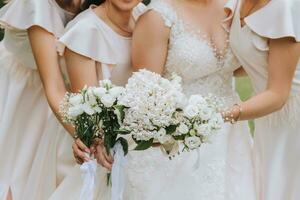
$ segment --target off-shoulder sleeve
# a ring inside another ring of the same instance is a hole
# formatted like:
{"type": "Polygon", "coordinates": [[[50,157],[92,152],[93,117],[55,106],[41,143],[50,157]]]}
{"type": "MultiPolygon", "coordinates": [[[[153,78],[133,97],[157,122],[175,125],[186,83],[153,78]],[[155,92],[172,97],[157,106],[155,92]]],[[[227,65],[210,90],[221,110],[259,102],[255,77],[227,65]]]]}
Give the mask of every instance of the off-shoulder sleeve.
{"type": "Polygon", "coordinates": [[[10,0],[0,11],[0,23],[1,27],[11,29],[16,29],[25,30],[35,25],[39,26],[52,33],[59,38],[64,29],[64,24],[58,5],[52,0],[10,0]]]}
{"type": "Polygon", "coordinates": [[[112,39],[110,33],[107,28],[101,21],[97,21],[94,15],[90,9],[79,15],[68,24],[64,33],[58,42],[58,51],[60,55],[63,55],[65,51],[65,47],[76,53],[89,58],[98,62],[105,64],[116,64],[116,58],[113,47],[116,45],[112,39]]]}
{"type": "Polygon", "coordinates": [[[300,42],[300,0],[272,0],[265,6],[245,19],[245,22],[250,29],[254,32],[263,37],[267,38],[276,39],[286,37],[290,37],[294,38],[298,42],[300,42]]]}
{"type": "Polygon", "coordinates": [[[230,27],[234,16],[234,14],[238,5],[238,0],[228,0],[225,5],[224,7],[225,13],[226,11],[226,16],[224,20],[222,22],[223,26],[228,32],[230,31],[230,27]]]}
{"type": "Polygon", "coordinates": [[[176,12],[171,5],[164,0],[152,0],[148,7],[148,10],[153,10],[157,12],[161,15],[164,20],[166,26],[169,27],[170,27],[176,22],[177,18],[177,14],[176,12]]]}
{"type": "Polygon", "coordinates": [[[137,20],[138,20],[138,19],[141,15],[147,11],[147,6],[146,6],[142,3],[140,3],[133,9],[133,13],[132,14],[134,19],[137,20]]]}

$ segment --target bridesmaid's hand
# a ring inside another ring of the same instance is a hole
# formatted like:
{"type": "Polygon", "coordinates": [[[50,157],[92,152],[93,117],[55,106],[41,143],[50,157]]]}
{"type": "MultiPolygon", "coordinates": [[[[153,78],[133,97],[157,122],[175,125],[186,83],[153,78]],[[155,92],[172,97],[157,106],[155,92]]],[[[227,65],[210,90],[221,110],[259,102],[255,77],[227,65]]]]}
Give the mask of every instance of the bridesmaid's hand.
{"type": "Polygon", "coordinates": [[[83,164],[81,163],[86,162],[90,160],[89,156],[87,156],[91,154],[91,150],[87,147],[84,144],[78,137],[74,142],[72,146],[73,152],[74,158],[75,156],[76,162],[79,164],[83,164]]]}
{"type": "Polygon", "coordinates": [[[111,171],[113,162],[113,157],[110,155],[109,154],[106,150],[105,146],[104,146],[102,141],[100,142],[96,145],[95,159],[96,158],[98,163],[110,171],[111,171]]]}

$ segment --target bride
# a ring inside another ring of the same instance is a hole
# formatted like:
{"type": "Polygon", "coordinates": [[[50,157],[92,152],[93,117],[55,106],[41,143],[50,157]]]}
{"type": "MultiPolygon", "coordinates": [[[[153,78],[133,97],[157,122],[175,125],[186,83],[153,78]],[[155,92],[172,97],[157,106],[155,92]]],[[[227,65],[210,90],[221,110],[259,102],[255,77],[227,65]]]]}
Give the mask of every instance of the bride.
{"type": "MultiPolygon", "coordinates": [[[[227,106],[232,106],[240,101],[232,87],[232,79],[233,73],[239,66],[228,44],[228,34],[225,30],[227,24],[226,17],[223,7],[226,2],[222,0],[154,0],[149,6],[149,10],[141,16],[137,24],[133,35],[132,60],[134,69],[138,70],[143,66],[150,70],[161,74],[165,77],[169,77],[174,72],[182,77],[184,92],[189,95],[196,94],[206,94],[211,93],[225,99],[227,106]]],[[[246,123],[242,124],[226,124],[219,133],[212,139],[211,144],[205,144],[201,148],[198,156],[196,151],[181,154],[171,161],[162,154],[160,148],[154,147],[144,152],[129,152],[125,170],[126,176],[125,190],[123,194],[123,199],[130,200],[182,200],[217,200],[230,199],[235,200],[239,199],[248,200],[254,199],[254,192],[251,156],[251,140],[246,123]],[[201,166],[195,169],[195,164],[199,157],[201,166]]],[[[106,167],[111,169],[111,160],[100,143],[97,149],[99,163],[106,167]]],[[[101,190],[109,193],[109,189],[101,190]]]]}

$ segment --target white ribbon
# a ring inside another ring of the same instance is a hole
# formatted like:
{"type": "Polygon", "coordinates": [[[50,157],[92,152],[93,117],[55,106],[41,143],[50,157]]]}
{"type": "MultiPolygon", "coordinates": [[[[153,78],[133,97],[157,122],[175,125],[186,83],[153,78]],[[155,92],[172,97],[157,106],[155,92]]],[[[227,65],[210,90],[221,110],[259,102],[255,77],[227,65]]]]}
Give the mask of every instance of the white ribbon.
{"type": "Polygon", "coordinates": [[[111,176],[112,185],[111,192],[111,200],[123,200],[123,194],[125,183],[124,178],[125,180],[124,165],[126,164],[127,160],[126,156],[124,154],[123,148],[121,144],[119,143],[118,143],[114,146],[113,150],[114,154],[114,162],[112,167],[111,176]]]}
{"type": "Polygon", "coordinates": [[[194,169],[195,171],[199,169],[200,165],[200,158],[201,152],[200,151],[200,147],[196,150],[197,152],[197,158],[196,162],[194,166],[194,169]]]}
{"type": "Polygon", "coordinates": [[[83,185],[81,190],[80,199],[81,200],[92,200],[94,199],[94,195],[95,179],[97,167],[97,161],[94,159],[87,162],[84,162],[80,167],[81,173],[82,171],[83,185]]]}

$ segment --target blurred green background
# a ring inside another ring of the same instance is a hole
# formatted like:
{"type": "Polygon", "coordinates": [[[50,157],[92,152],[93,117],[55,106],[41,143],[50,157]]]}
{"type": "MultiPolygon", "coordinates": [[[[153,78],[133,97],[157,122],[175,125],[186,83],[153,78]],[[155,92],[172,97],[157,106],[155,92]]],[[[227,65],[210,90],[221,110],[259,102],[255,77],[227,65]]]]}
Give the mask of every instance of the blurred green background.
{"type": "MultiPolygon", "coordinates": [[[[248,78],[246,77],[244,78],[236,78],[236,88],[240,96],[243,101],[247,100],[252,94],[252,89],[251,84],[248,78]]],[[[249,125],[252,132],[253,134],[254,128],[254,122],[250,120],[249,125]]],[[[3,30],[0,30],[0,40],[2,39],[3,35],[3,30]]],[[[3,0],[0,0],[0,7],[2,7],[4,3],[3,4],[3,0]]],[[[147,3],[151,0],[145,0],[145,3],[147,3]]]]}

